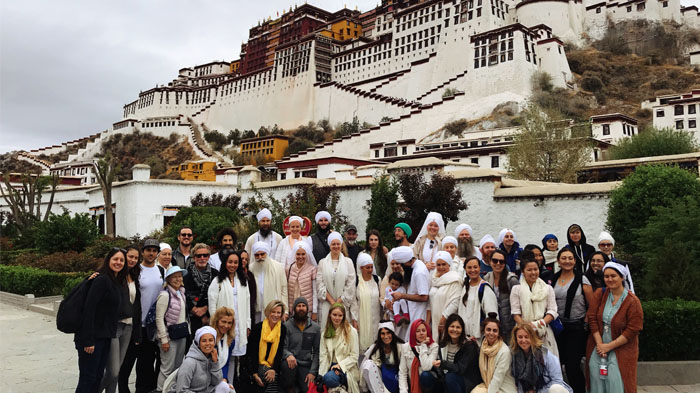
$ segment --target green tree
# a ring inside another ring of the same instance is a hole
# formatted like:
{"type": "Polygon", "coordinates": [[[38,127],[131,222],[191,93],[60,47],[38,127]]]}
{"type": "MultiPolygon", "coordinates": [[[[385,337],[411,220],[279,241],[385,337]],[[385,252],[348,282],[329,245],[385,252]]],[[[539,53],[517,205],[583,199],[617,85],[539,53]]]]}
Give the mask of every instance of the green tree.
{"type": "Polygon", "coordinates": [[[242,138],[242,134],[240,130],[236,129],[235,130],[231,130],[228,135],[227,138],[228,143],[232,144],[236,146],[240,145],[240,142],[242,138]]]}
{"type": "Polygon", "coordinates": [[[94,164],[95,173],[103,195],[106,232],[106,236],[113,238],[115,235],[115,226],[112,205],[112,186],[117,177],[117,173],[121,170],[115,160],[108,155],[107,157],[97,160],[94,164]]]}
{"type": "Polygon", "coordinates": [[[68,211],[64,209],[63,214],[50,214],[47,220],[36,224],[36,247],[43,253],[47,254],[62,251],[71,251],[82,252],[99,237],[99,229],[88,213],[76,214],[71,217],[68,211]]]}
{"type": "Polygon", "coordinates": [[[389,176],[384,175],[375,178],[371,187],[371,197],[368,208],[368,216],[365,233],[372,229],[377,229],[380,233],[385,245],[389,248],[395,246],[395,240],[393,234],[394,226],[398,221],[398,211],[399,207],[398,200],[398,191],[399,187],[397,182],[389,176]]]}
{"type": "Polygon", "coordinates": [[[239,219],[239,214],[233,210],[227,207],[206,206],[204,207],[185,207],[180,210],[168,226],[166,232],[166,240],[172,245],[177,244],[177,235],[181,227],[188,226],[192,229],[195,236],[194,243],[202,242],[213,246],[216,242],[216,235],[223,227],[232,227],[239,219]]]}
{"type": "Polygon", "coordinates": [[[544,110],[531,104],[522,113],[522,124],[518,132],[513,135],[513,145],[507,148],[508,160],[507,168],[510,175],[517,179],[554,182],[575,182],[578,170],[590,160],[591,156],[590,123],[571,126],[558,111],[552,109],[544,110]]]}
{"type": "Polygon", "coordinates": [[[700,192],[693,195],[688,195],[673,202],[668,206],[655,208],[646,226],[639,230],[637,256],[644,260],[644,273],[640,288],[644,298],[648,300],[667,298],[679,298],[690,300],[700,301],[700,294],[697,290],[697,284],[700,280],[700,229],[700,192]],[[673,267],[669,268],[671,262],[673,267]]]}
{"type": "Polygon", "coordinates": [[[455,179],[450,175],[437,173],[432,176],[428,183],[422,173],[407,173],[399,176],[399,191],[403,200],[402,211],[402,221],[406,222],[413,230],[412,240],[416,237],[428,213],[432,211],[440,213],[446,224],[450,221],[458,221],[460,212],[468,209],[468,204],[463,199],[462,191],[457,187],[455,179]]]}
{"type": "Polygon", "coordinates": [[[16,187],[11,184],[9,175],[5,174],[2,178],[4,184],[0,189],[0,193],[8,206],[12,215],[16,229],[20,237],[33,231],[35,223],[47,220],[49,216],[53,203],[56,189],[60,181],[59,175],[43,176],[36,175],[29,173],[24,173],[19,176],[22,184],[16,187]],[[42,204],[42,199],[45,191],[50,191],[49,200],[43,215],[41,210],[42,204]]]}
{"type": "Polygon", "coordinates": [[[316,144],[309,140],[308,139],[296,137],[290,143],[287,150],[286,155],[288,156],[294,154],[312,147],[316,144]]]}
{"type": "MultiPolygon", "coordinates": [[[[630,255],[640,252],[640,241],[636,232],[645,227],[655,208],[671,206],[674,202],[687,195],[698,195],[700,191],[700,184],[696,175],[686,170],[674,166],[644,165],[636,168],[634,173],[625,178],[620,186],[612,191],[608,208],[607,225],[616,241],[616,245],[630,255]]],[[[656,246],[660,247],[659,243],[664,237],[656,239],[656,246]]]]}
{"type": "Polygon", "coordinates": [[[622,139],[617,145],[612,147],[609,151],[610,159],[622,159],[679,154],[690,153],[698,150],[698,146],[695,141],[691,133],[668,128],[662,129],[657,129],[653,127],[648,127],[647,129],[631,137],[622,139]]]}
{"type": "Polygon", "coordinates": [[[220,151],[228,142],[228,137],[223,134],[215,130],[209,131],[204,131],[204,139],[211,145],[214,150],[220,151]]]}
{"type": "Polygon", "coordinates": [[[338,138],[358,132],[360,129],[360,122],[357,116],[354,116],[352,122],[347,122],[339,123],[336,128],[335,137],[338,138]]]}

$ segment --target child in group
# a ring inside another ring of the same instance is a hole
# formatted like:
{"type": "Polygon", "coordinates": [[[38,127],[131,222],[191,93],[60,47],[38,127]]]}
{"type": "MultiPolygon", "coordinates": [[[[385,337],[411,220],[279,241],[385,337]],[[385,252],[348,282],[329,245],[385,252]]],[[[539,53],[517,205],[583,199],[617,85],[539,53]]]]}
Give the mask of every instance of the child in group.
{"type": "MultiPolygon", "coordinates": [[[[392,318],[397,326],[401,326],[410,322],[407,303],[405,299],[402,299],[393,301],[393,308],[385,310],[390,320],[392,318]]],[[[396,292],[406,294],[406,289],[402,286],[403,282],[403,277],[401,273],[395,272],[389,276],[389,285],[385,291],[385,299],[393,299],[391,293],[396,292]]]]}
{"type": "Polygon", "coordinates": [[[557,260],[557,255],[559,250],[558,243],[558,238],[553,234],[546,234],[542,240],[543,248],[543,256],[545,260],[545,268],[550,271],[556,274],[560,269],[557,260]]]}

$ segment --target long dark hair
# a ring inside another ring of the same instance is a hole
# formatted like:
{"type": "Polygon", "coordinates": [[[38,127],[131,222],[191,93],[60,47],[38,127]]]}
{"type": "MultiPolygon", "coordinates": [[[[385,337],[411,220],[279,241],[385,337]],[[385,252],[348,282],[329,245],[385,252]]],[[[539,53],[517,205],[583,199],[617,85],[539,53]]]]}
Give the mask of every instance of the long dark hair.
{"type": "Polygon", "coordinates": [[[125,259],[125,263],[127,263],[126,267],[127,267],[129,277],[135,282],[137,282],[139,278],[141,270],[140,266],[142,259],[142,255],[141,250],[137,244],[129,244],[125,249],[126,253],[125,254],[125,258],[127,253],[131,250],[136,250],[138,253],[138,261],[136,265],[132,268],[128,268],[128,264],[125,259]]]}
{"type": "MultiPolygon", "coordinates": [[[[508,269],[505,267],[499,278],[499,282],[493,284],[499,288],[499,293],[504,294],[509,294],[509,289],[507,281],[508,277],[508,269]]],[[[491,256],[492,258],[494,253],[498,253],[503,256],[504,260],[507,259],[505,252],[497,248],[491,256]]]]}
{"type": "Polygon", "coordinates": [[[238,266],[235,274],[243,286],[247,286],[247,277],[244,271],[242,266],[240,253],[228,248],[223,248],[225,249],[220,250],[218,254],[221,260],[221,264],[218,275],[217,274],[218,283],[221,283],[229,278],[229,273],[227,267],[228,260],[231,255],[235,255],[239,260],[238,266]]]}
{"type": "Polygon", "coordinates": [[[222,243],[224,236],[229,235],[232,237],[233,242],[233,246],[235,247],[237,242],[237,236],[233,228],[228,227],[224,227],[218,232],[216,236],[217,240],[217,247],[218,249],[222,249],[222,243]]]}
{"type": "Polygon", "coordinates": [[[126,279],[128,268],[126,261],[126,250],[119,248],[113,248],[106,255],[104,260],[97,270],[97,272],[110,278],[116,285],[126,286],[126,279]],[[115,276],[109,265],[111,258],[118,253],[122,253],[124,260],[124,266],[115,276]]]}
{"type": "MultiPolygon", "coordinates": [[[[467,277],[464,282],[465,293],[462,299],[462,300],[465,306],[467,303],[469,292],[470,279],[467,277]]],[[[471,257],[466,258],[464,262],[464,268],[466,272],[466,267],[469,261],[474,260],[476,260],[480,265],[480,263],[479,259],[475,256],[471,256],[471,257]]]]}
{"type": "Polygon", "coordinates": [[[482,321],[480,325],[480,331],[483,338],[484,334],[485,328],[488,323],[494,323],[498,326],[499,332],[499,336],[503,337],[503,333],[501,329],[501,325],[499,320],[498,319],[498,314],[494,312],[489,312],[487,317],[482,321]]]}
{"type": "Polygon", "coordinates": [[[377,268],[386,271],[388,267],[387,262],[386,256],[384,253],[384,248],[383,241],[380,234],[378,230],[372,229],[367,233],[366,238],[365,252],[370,255],[371,249],[369,243],[369,239],[371,235],[375,235],[378,239],[377,256],[377,268]]]}
{"type": "Polygon", "coordinates": [[[448,329],[451,324],[456,321],[461,325],[462,329],[461,335],[459,336],[457,345],[461,347],[466,343],[467,339],[465,329],[465,325],[464,320],[456,313],[454,313],[449,315],[445,323],[443,331],[440,337],[439,344],[440,347],[444,347],[451,343],[451,337],[449,336],[448,329]]]}
{"type": "MultiPolygon", "coordinates": [[[[391,348],[393,356],[393,361],[394,365],[398,366],[399,364],[398,344],[402,344],[405,342],[400,338],[392,331],[388,329],[384,328],[390,332],[392,336],[391,348]]],[[[377,337],[374,344],[375,345],[374,349],[370,355],[370,357],[374,355],[374,353],[378,351],[379,353],[381,363],[386,363],[386,355],[383,349],[385,344],[381,339],[381,329],[379,329],[377,333],[377,337]]]]}

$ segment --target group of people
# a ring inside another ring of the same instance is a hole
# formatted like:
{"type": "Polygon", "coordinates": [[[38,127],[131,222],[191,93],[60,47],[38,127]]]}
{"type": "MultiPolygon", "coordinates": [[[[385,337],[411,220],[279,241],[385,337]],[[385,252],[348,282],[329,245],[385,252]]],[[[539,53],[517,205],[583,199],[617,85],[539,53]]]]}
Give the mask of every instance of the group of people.
{"type": "Polygon", "coordinates": [[[77,392],[129,392],[128,379],[136,365],[136,392],[307,392],[309,388],[353,393],[486,392],[635,392],[638,337],[643,325],[643,311],[635,293],[628,265],[614,255],[614,238],[604,231],[595,246],[588,244],[582,228],[574,223],[566,231],[567,243],[560,247],[557,236],[547,233],[539,244],[521,247],[513,230],[504,228],[496,238],[485,234],[476,245],[470,225],[460,223],[449,237],[441,214],[430,212],[412,244],[412,227],[398,222],[393,229],[396,247],[388,251],[378,231],[369,229],[364,247],[357,243],[357,227],[348,225],[343,232],[331,231],[331,215],[323,210],[315,215],[315,233],[303,236],[304,219],[295,215],[288,218],[289,235],[284,237],[272,230],[271,212],[265,208],[256,215],[260,229],[237,248],[237,234],[229,227],[218,233],[215,252],[204,243],[195,243],[191,227],[180,228],[177,249],[150,237],[142,245],[110,250],[92,281],[84,308],[84,322],[75,337],[80,373],[77,392]]]}

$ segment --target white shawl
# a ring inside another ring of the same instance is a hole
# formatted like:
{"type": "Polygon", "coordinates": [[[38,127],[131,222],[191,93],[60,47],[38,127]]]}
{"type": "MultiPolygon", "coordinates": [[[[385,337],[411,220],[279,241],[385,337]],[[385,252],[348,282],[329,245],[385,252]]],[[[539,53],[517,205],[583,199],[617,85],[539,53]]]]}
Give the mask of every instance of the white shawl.
{"type": "Polygon", "coordinates": [[[302,241],[306,241],[306,237],[302,236],[299,240],[295,240],[289,235],[282,240],[278,245],[274,259],[275,260],[285,265],[285,268],[290,266],[295,260],[295,255],[293,251],[294,246],[297,242],[302,241]]]}
{"type": "Polygon", "coordinates": [[[548,286],[544,281],[538,278],[531,288],[523,276],[520,280],[520,296],[521,316],[525,322],[529,322],[536,321],[543,318],[546,311],[548,291],[547,290],[548,286]]]}
{"type": "Polygon", "coordinates": [[[458,308],[459,295],[461,291],[462,279],[458,273],[453,271],[449,271],[438,277],[432,277],[432,284],[431,293],[429,298],[432,317],[431,326],[434,336],[438,331],[438,325],[442,316],[446,317],[453,313],[457,312],[458,308]]]}
{"type": "Polygon", "coordinates": [[[360,350],[366,349],[375,341],[377,328],[374,321],[379,322],[378,316],[380,311],[379,304],[379,289],[377,284],[372,277],[369,281],[365,281],[363,277],[359,275],[357,289],[357,316],[360,350]],[[376,299],[373,295],[373,291],[376,291],[376,299]]]}
{"type": "Polygon", "coordinates": [[[236,303],[234,304],[233,288],[229,279],[220,282],[215,278],[210,285],[208,291],[209,312],[212,317],[216,310],[221,307],[228,307],[234,310],[234,317],[236,333],[234,336],[236,340],[236,344],[238,348],[244,348],[247,344],[247,329],[251,328],[250,292],[248,287],[243,287],[239,280],[237,274],[234,279],[234,284],[237,288],[236,303]]]}
{"type": "MultiPolygon", "coordinates": [[[[336,299],[344,295],[346,282],[348,274],[353,273],[348,267],[346,259],[348,259],[341,254],[339,257],[339,261],[337,271],[334,270],[332,258],[331,258],[330,254],[319,263],[324,267],[322,272],[323,294],[322,298],[324,301],[326,292],[336,299]]],[[[342,300],[345,302],[348,300],[344,299],[342,300]]]]}
{"type": "Polygon", "coordinates": [[[221,370],[224,367],[228,361],[229,349],[228,337],[226,333],[222,338],[218,338],[217,343],[218,359],[218,363],[221,370]]]}
{"type": "Polygon", "coordinates": [[[253,260],[250,265],[250,270],[254,275],[257,283],[263,282],[262,298],[257,302],[258,308],[258,312],[264,313],[265,308],[272,300],[281,300],[287,309],[288,306],[287,282],[283,264],[276,262],[268,256],[262,263],[253,260]]]}

